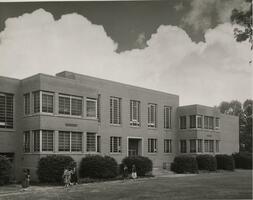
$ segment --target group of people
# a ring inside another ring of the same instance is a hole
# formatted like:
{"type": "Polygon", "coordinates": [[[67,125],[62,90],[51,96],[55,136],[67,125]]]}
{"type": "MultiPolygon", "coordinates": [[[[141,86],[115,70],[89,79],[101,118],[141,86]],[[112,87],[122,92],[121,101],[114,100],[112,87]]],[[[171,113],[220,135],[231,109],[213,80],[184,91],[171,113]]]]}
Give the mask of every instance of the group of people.
{"type": "Polygon", "coordinates": [[[69,166],[69,168],[65,168],[63,174],[63,180],[66,188],[72,185],[76,185],[78,182],[77,172],[75,166],[72,170],[69,166]]]}
{"type": "MultiPolygon", "coordinates": [[[[131,177],[132,179],[136,179],[137,178],[137,174],[136,167],[133,163],[131,173],[131,177]]],[[[129,173],[128,168],[125,164],[124,166],[123,170],[123,174],[124,178],[127,178],[128,176],[128,171],[129,173]]]]}

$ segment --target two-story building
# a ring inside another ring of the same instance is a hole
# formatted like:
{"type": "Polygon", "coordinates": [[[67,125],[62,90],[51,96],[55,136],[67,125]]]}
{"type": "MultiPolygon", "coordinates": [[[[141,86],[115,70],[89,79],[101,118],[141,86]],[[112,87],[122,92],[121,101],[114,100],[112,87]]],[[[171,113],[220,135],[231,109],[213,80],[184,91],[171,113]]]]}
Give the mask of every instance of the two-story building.
{"type": "Polygon", "coordinates": [[[33,177],[36,177],[37,164],[40,158],[47,155],[59,154],[72,156],[78,164],[86,154],[97,154],[113,156],[120,164],[123,157],[140,155],[149,157],[153,162],[154,167],[168,167],[176,155],[183,153],[189,153],[193,154],[204,153],[214,154],[219,153],[231,154],[239,151],[239,125],[238,118],[221,114],[217,109],[205,106],[193,105],[179,107],[179,97],[175,95],[96,78],[65,71],[54,76],[39,74],[20,80],[0,76],[0,155],[5,155],[12,159],[15,178],[19,179],[22,168],[29,168],[33,177]]]}

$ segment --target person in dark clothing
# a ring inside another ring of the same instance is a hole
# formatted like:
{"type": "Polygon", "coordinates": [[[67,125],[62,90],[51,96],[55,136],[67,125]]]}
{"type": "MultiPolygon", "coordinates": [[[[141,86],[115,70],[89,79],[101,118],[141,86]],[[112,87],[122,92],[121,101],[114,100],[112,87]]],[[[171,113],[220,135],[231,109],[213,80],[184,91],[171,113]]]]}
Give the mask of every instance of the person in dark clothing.
{"type": "Polygon", "coordinates": [[[126,178],[128,177],[128,168],[125,164],[123,170],[123,177],[126,178]]]}
{"type": "Polygon", "coordinates": [[[75,167],[74,166],[71,176],[71,183],[75,185],[78,184],[78,180],[77,171],[75,167]]]}

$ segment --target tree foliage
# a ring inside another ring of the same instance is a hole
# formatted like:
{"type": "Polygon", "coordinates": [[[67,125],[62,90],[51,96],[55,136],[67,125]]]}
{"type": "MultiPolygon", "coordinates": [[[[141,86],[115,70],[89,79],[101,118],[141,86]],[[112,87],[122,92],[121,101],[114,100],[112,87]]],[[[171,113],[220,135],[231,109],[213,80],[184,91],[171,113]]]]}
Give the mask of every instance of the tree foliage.
{"type": "Polygon", "coordinates": [[[248,3],[248,8],[246,11],[237,9],[235,9],[232,11],[231,20],[232,23],[237,24],[241,26],[240,28],[236,28],[234,29],[234,33],[236,40],[236,41],[240,42],[248,40],[251,44],[251,49],[253,49],[253,45],[252,32],[253,29],[252,24],[252,1],[250,0],[245,0],[246,3],[248,3]]]}
{"type": "Polygon", "coordinates": [[[224,114],[232,115],[240,117],[239,118],[239,127],[240,133],[239,137],[240,143],[240,151],[245,151],[252,152],[252,112],[253,100],[249,99],[248,99],[242,104],[238,100],[233,100],[230,102],[223,101],[219,106],[220,112],[224,114]]]}

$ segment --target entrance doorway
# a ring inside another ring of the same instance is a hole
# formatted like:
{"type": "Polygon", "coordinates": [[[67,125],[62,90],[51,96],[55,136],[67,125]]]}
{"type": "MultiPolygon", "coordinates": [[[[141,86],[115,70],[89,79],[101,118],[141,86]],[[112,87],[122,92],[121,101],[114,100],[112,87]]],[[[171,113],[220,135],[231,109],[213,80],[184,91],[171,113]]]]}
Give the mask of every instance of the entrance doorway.
{"type": "Polygon", "coordinates": [[[142,138],[128,138],[128,156],[141,156],[142,154],[142,138]]]}

